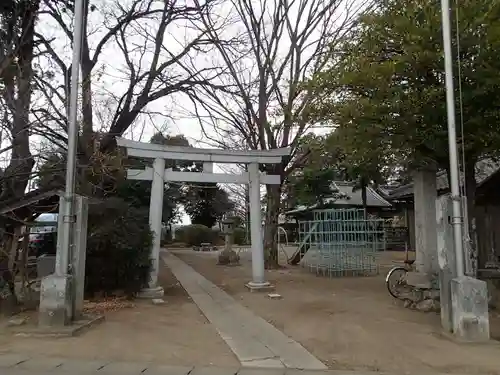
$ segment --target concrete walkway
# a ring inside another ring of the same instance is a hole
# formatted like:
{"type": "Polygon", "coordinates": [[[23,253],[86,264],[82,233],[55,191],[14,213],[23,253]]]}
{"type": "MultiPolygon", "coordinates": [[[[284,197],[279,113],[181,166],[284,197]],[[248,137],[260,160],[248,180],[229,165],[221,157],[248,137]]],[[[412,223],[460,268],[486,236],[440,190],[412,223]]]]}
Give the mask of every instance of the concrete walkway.
{"type": "Polygon", "coordinates": [[[49,357],[39,357],[31,358],[25,355],[9,353],[11,354],[0,354],[0,374],[3,375],[381,375],[376,373],[367,373],[336,371],[305,371],[281,368],[282,369],[247,368],[193,367],[167,366],[159,366],[146,363],[122,362],[88,361],[65,359],[61,359],[49,357]]]}
{"type": "Polygon", "coordinates": [[[246,308],[174,255],[164,251],[160,255],[180,283],[237,357],[243,367],[280,368],[315,370],[324,370],[328,368],[298,343],[246,308]]]}

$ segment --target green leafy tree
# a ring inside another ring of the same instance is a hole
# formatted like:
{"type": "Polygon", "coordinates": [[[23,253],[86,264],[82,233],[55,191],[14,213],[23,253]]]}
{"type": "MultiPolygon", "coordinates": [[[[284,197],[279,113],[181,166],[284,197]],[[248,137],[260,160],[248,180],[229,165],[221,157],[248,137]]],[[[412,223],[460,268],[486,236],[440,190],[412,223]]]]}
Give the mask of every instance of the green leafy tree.
{"type": "MultiPolygon", "coordinates": [[[[118,152],[104,155],[95,149],[95,155],[91,158],[92,164],[83,166],[78,164],[78,169],[85,169],[85,173],[79,173],[77,181],[77,191],[81,183],[82,176],[87,176],[86,185],[94,186],[94,195],[104,198],[116,197],[120,198],[132,207],[140,209],[149,209],[150,203],[151,181],[126,180],[125,168],[144,168],[152,165],[152,159],[126,158],[118,152]]],[[[38,187],[42,189],[56,189],[64,187],[65,166],[65,152],[49,154],[44,164],[40,167],[38,175],[38,187]]],[[[182,184],[165,184],[163,206],[163,221],[169,224],[179,219],[179,205],[182,201],[183,195],[181,191],[182,184]]],[[[186,138],[180,134],[174,136],[157,133],[150,139],[151,143],[181,146],[190,146],[186,138]]],[[[165,167],[177,170],[189,170],[195,168],[194,163],[185,161],[168,160],[165,167]]]]}
{"type": "Polygon", "coordinates": [[[38,173],[37,184],[39,188],[44,189],[52,189],[63,188],[65,181],[65,175],[66,161],[65,154],[56,152],[49,155],[48,156],[45,161],[40,167],[38,173]]]}
{"type": "MultiPolygon", "coordinates": [[[[151,185],[150,181],[123,180],[117,187],[116,191],[116,195],[129,202],[135,207],[149,207],[150,203],[151,185]]],[[[177,221],[180,215],[179,210],[179,205],[182,201],[182,185],[175,183],[167,183],[164,188],[163,211],[162,219],[166,223],[171,223],[177,221]]],[[[191,147],[188,140],[182,135],[168,135],[158,132],[152,136],[149,143],[176,146],[191,147]]],[[[166,160],[166,168],[171,168],[175,170],[190,170],[195,168],[193,163],[188,161],[166,160]]],[[[144,168],[152,165],[152,160],[134,158],[130,158],[127,162],[127,167],[134,168],[144,168]]]]}
{"type": "Polygon", "coordinates": [[[361,189],[364,207],[366,207],[366,187],[373,183],[379,182],[383,179],[378,166],[364,165],[364,169],[355,164],[347,148],[342,142],[338,130],[324,136],[309,135],[303,138],[301,146],[301,152],[304,159],[303,167],[291,175],[285,189],[289,208],[298,205],[323,205],[326,198],[337,199],[344,197],[333,184],[334,181],[353,181],[355,190],[361,189]]]}
{"type": "MultiPolygon", "coordinates": [[[[448,167],[448,145],[440,3],[432,0],[377,0],[375,10],[360,16],[357,27],[340,43],[333,45],[327,68],[318,73],[309,84],[317,99],[311,112],[315,121],[331,122],[337,126],[336,136],[345,151],[350,164],[359,169],[358,173],[366,179],[375,169],[400,167],[411,169],[430,166],[444,169],[448,167]]],[[[500,0],[467,0],[460,3],[453,33],[460,35],[460,46],[454,38],[455,62],[456,83],[461,98],[456,107],[462,109],[464,138],[459,137],[459,146],[464,154],[466,163],[463,167],[467,181],[470,218],[475,194],[475,165],[481,159],[497,155],[500,144],[500,129],[498,125],[500,90],[500,30],[498,26],[500,0]]]]}
{"type": "Polygon", "coordinates": [[[152,235],[148,220],[148,209],[140,208],[132,206],[120,198],[113,197],[89,206],[89,226],[88,231],[85,288],[85,293],[90,297],[97,293],[113,294],[117,291],[123,291],[129,296],[133,296],[142,288],[146,286],[149,280],[149,270],[151,265],[150,256],[152,244],[152,235]]]}
{"type": "Polygon", "coordinates": [[[301,167],[291,173],[284,187],[284,199],[286,210],[291,209],[298,205],[321,205],[325,198],[332,197],[336,192],[332,187],[331,182],[335,180],[344,179],[344,174],[339,163],[340,159],[336,153],[338,149],[333,147],[329,150],[326,140],[327,136],[317,136],[311,133],[304,136],[300,141],[297,154],[296,159],[301,160],[301,167]]]}
{"type": "Polygon", "coordinates": [[[227,192],[214,183],[207,183],[187,187],[184,194],[184,208],[187,214],[190,216],[192,224],[201,224],[211,229],[216,223],[221,221],[225,214],[231,211],[234,207],[234,203],[229,198],[227,192]]]}
{"type": "Polygon", "coordinates": [[[341,158],[339,162],[344,173],[345,180],[353,182],[353,191],[361,190],[361,195],[363,208],[367,209],[367,187],[373,185],[377,185],[386,181],[392,172],[392,168],[393,162],[390,157],[391,154],[383,154],[376,150],[370,150],[360,153],[360,147],[352,147],[352,141],[350,137],[343,128],[338,128],[326,138],[327,149],[335,149],[335,155],[341,158]]]}

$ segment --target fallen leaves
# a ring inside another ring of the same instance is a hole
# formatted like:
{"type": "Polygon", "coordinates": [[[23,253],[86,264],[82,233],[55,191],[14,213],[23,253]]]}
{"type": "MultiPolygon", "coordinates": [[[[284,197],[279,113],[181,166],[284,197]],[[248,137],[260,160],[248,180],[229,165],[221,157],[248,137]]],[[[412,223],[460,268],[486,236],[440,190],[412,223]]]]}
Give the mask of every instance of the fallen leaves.
{"type": "Polygon", "coordinates": [[[128,300],[124,297],[114,297],[110,298],[104,298],[103,300],[95,301],[85,301],[83,309],[85,313],[96,314],[103,314],[107,312],[112,312],[121,310],[129,308],[134,308],[136,305],[132,301],[128,300]]]}

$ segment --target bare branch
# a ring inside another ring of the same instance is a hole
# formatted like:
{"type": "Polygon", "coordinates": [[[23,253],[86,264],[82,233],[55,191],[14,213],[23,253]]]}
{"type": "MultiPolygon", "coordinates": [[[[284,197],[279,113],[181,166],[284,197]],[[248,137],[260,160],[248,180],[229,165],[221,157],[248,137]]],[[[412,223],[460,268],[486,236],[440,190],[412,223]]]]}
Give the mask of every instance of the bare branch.
{"type": "MultiPolygon", "coordinates": [[[[295,147],[299,139],[310,127],[304,115],[312,98],[310,94],[306,92],[301,83],[314,73],[322,68],[326,60],[322,57],[328,52],[329,46],[350,29],[359,13],[369,3],[350,0],[265,0],[258,2],[247,0],[231,1],[233,15],[243,30],[241,36],[247,42],[239,48],[224,43],[224,37],[218,25],[226,20],[213,15],[202,15],[203,25],[211,39],[215,42],[219,55],[225,65],[224,83],[236,87],[238,92],[231,94],[228,101],[221,99],[221,93],[212,91],[206,88],[195,97],[205,112],[217,117],[212,123],[213,127],[222,126],[236,130],[247,143],[247,147],[264,149],[290,146],[295,147]],[[244,104],[239,107],[235,104],[227,106],[229,100],[237,101],[244,104]],[[245,113],[235,117],[234,113],[241,112],[245,113]]],[[[211,132],[220,133],[220,128],[211,132]]]]}

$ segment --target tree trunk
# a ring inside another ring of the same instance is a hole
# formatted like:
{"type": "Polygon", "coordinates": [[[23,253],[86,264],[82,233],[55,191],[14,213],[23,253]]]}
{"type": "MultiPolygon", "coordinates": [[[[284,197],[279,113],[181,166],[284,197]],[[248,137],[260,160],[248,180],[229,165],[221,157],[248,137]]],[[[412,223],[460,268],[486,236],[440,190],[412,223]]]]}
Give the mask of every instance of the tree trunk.
{"type": "MultiPolygon", "coordinates": [[[[10,129],[12,145],[10,161],[1,179],[0,200],[8,200],[14,198],[21,198],[24,194],[29,182],[34,164],[34,159],[30,151],[29,137],[30,129],[30,117],[33,71],[32,65],[34,54],[34,44],[35,22],[38,14],[39,2],[34,1],[19,3],[20,9],[14,18],[9,21],[12,34],[8,35],[14,40],[16,50],[12,52],[15,54],[16,65],[9,68],[7,72],[2,71],[3,85],[3,95],[6,100],[6,106],[4,110],[10,112],[11,122],[4,125],[10,129]]],[[[10,252],[5,259],[1,276],[10,290],[10,295],[5,298],[0,298],[0,313],[13,313],[16,309],[17,302],[14,285],[14,276],[10,270],[13,266],[17,251],[18,242],[15,236],[10,243],[10,252]]],[[[6,238],[10,234],[4,233],[3,243],[7,243],[6,238]]]]}
{"type": "Polygon", "coordinates": [[[14,232],[12,235],[12,241],[10,242],[10,246],[8,258],[9,258],[8,263],[8,269],[13,275],[16,267],[16,261],[18,261],[18,257],[19,253],[18,254],[19,246],[19,240],[21,233],[21,226],[17,225],[14,230],[14,232]]]}
{"type": "Polygon", "coordinates": [[[267,195],[265,222],[264,241],[265,265],[267,269],[274,269],[279,267],[278,257],[279,259],[279,251],[276,239],[278,228],[278,218],[280,210],[280,201],[281,185],[267,185],[266,189],[267,195]]]}
{"type": "Polygon", "coordinates": [[[30,122],[29,117],[31,100],[33,72],[32,65],[34,46],[34,42],[35,22],[39,6],[38,2],[30,2],[22,12],[21,27],[17,57],[17,67],[15,79],[8,79],[5,83],[5,91],[12,94],[17,93],[17,98],[12,95],[8,99],[8,106],[12,113],[11,136],[12,144],[11,159],[2,179],[2,190],[0,196],[0,200],[5,200],[14,197],[19,197],[23,196],[31,175],[31,172],[34,165],[34,160],[30,151],[29,138],[29,130],[30,122]]]}

